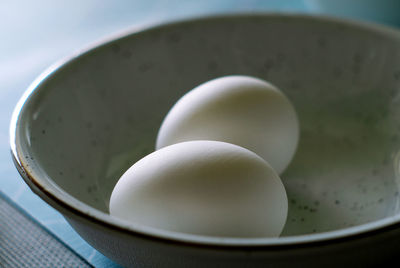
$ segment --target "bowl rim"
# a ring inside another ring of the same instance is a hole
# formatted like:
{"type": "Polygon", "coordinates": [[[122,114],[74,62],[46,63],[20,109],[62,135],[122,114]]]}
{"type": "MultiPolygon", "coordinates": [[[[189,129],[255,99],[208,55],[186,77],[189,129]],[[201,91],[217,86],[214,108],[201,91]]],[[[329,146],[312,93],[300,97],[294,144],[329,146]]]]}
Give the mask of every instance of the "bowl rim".
{"type": "Polygon", "coordinates": [[[351,227],[324,232],[274,238],[227,238],[185,234],[131,223],[111,216],[80,201],[64,191],[61,197],[58,192],[41,184],[29,168],[25,158],[20,156],[24,153],[19,151],[16,133],[21,126],[20,121],[25,106],[46,81],[70,64],[78,60],[82,56],[94,52],[103,47],[119,41],[125,38],[129,38],[149,31],[178,26],[188,23],[198,23],[236,18],[247,19],[262,18],[260,19],[277,18],[292,20],[307,20],[322,23],[335,24],[354,29],[361,29],[384,34],[392,37],[397,36],[400,40],[400,31],[392,27],[368,22],[333,17],[322,15],[315,15],[296,13],[258,12],[254,13],[245,13],[223,14],[175,19],[164,22],[155,22],[131,27],[101,39],[82,49],[56,62],[39,75],[26,90],[17,103],[12,114],[9,131],[11,155],[17,170],[33,192],[56,209],[66,212],[119,232],[148,239],[170,243],[187,245],[199,247],[228,248],[249,248],[253,249],[267,248],[271,249],[278,248],[286,248],[308,246],[317,246],[334,242],[343,242],[367,237],[392,231],[400,227],[400,214],[391,216],[371,222],[351,227]]]}

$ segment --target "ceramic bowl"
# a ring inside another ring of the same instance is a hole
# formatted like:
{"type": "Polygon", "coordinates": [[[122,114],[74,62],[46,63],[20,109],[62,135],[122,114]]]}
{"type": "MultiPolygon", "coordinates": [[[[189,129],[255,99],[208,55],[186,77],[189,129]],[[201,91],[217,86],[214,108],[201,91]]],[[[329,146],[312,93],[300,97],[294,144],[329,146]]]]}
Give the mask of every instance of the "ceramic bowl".
{"type": "Polygon", "coordinates": [[[17,106],[11,124],[11,144],[14,161],[23,178],[35,193],[63,214],[72,227],[86,240],[102,253],[124,266],[147,267],[232,267],[276,265],[283,266],[331,266],[381,263],[397,253],[400,242],[400,190],[399,186],[400,112],[400,32],[380,26],[326,18],[297,15],[259,14],[200,18],[166,24],[123,34],[113,39],[105,41],[62,62],[40,76],[26,92],[17,106]],[[112,189],[123,172],[136,161],[154,150],[157,131],[168,110],[187,91],[207,80],[230,74],[240,74],[260,77],[280,87],[294,104],[300,121],[301,133],[297,154],[282,177],[289,199],[289,213],[282,237],[245,239],[207,237],[170,232],[130,223],[111,217],[108,213],[108,203],[112,189]]]}

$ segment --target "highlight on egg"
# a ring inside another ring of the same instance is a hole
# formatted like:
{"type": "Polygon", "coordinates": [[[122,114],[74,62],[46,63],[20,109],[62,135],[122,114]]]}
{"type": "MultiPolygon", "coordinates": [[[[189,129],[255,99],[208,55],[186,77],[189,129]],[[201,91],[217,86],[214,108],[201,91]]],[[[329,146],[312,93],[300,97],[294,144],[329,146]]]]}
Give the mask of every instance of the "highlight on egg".
{"type": "Polygon", "coordinates": [[[291,161],[295,153],[299,137],[299,125],[295,109],[287,97],[275,86],[263,80],[249,76],[233,75],[214,79],[204,83],[191,90],[176,102],[163,121],[158,133],[156,144],[156,150],[175,143],[193,140],[211,140],[222,141],[238,145],[254,152],[263,158],[280,174],[284,171],[291,161]]]}
{"type": "Polygon", "coordinates": [[[138,224],[175,232],[218,237],[246,238],[275,237],[279,236],[285,224],[288,210],[288,202],[286,192],[281,180],[272,167],[262,158],[253,152],[239,146],[223,142],[202,140],[184,142],[167,146],[148,155],[137,162],[125,172],[116,185],[112,193],[110,201],[110,215],[138,224]]]}

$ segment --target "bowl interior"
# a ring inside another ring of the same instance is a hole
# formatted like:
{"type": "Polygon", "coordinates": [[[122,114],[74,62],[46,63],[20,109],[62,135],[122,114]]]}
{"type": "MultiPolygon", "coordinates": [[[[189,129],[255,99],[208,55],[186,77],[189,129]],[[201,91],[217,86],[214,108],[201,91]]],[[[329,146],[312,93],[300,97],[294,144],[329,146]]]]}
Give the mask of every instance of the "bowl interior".
{"type": "Polygon", "coordinates": [[[289,198],[289,214],[283,235],[288,236],[330,231],[358,225],[396,215],[399,211],[399,194],[400,104],[400,34],[391,30],[366,27],[332,20],[297,16],[261,15],[204,19],[172,24],[129,35],[91,50],[63,65],[38,84],[25,103],[20,114],[16,133],[19,158],[31,171],[39,182],[63,194],[68,194],[107,214],[110,194],[116,182],[125,170],[136,161],[154,150],[157,131],[168,110],[184,93],[203,82],[223,75],[240,74],[263,78],[278,86],[293,102],[300,120],[301,134],[298,150],[293,161],[282,176],[289,198]]]}

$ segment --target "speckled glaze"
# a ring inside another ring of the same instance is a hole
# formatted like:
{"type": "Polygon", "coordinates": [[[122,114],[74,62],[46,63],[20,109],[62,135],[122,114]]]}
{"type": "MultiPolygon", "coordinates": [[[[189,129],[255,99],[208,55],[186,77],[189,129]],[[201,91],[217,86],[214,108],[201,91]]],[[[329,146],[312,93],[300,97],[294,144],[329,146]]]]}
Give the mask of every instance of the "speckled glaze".
{"type": "Polygon", "coordinates": [[[260,14],[205,18],[169,24],[127,34],[101,44],[59,64],[43,74],[27,91],[17,106],[11,125],[11,144],[14,160],[22,176],[35,193],[61,212],[82,237],[103,253],[125,266],[148,267],[163,266],[167,267],[222,266],[232,267],[276,265],[280,267],[297,265],[327,266],[383,263],[400,245],[399,184],[400,136],[400,32],[378,26],[339,21],[332,19],[292,15],[264,15],[260,14]],[[136,161],[154,150],[156,135],[162,120],[170,108],[185,92],[210,79],[229,74],[241,74],[259,77],[275,84],[290,98],[298,113],[301,129],[300,143],[294,159],[282,177],[289,199],[289,214],[282,238],[224,239],[178,234],[127,223],[108,216],[108,203],[111,192],[120,175],[136,161]]]}

